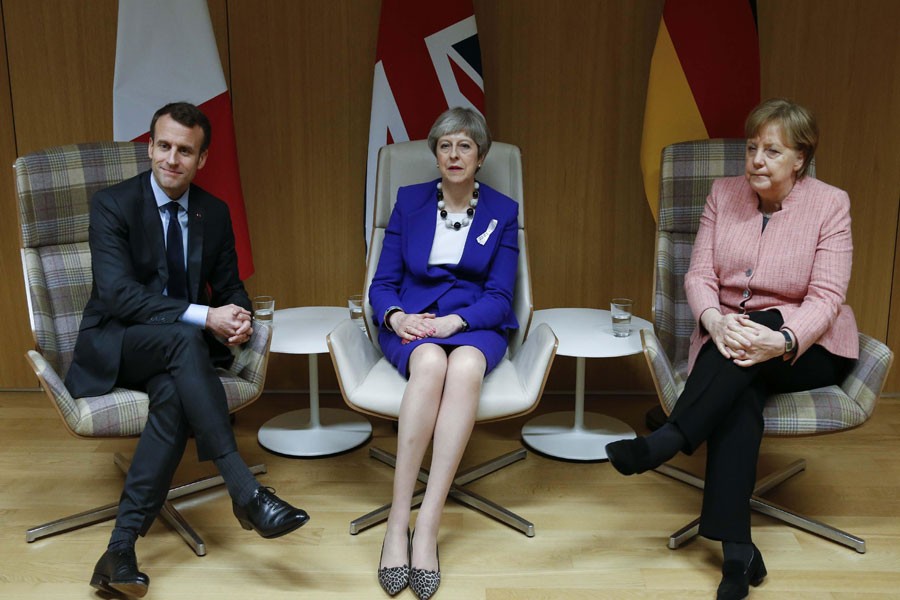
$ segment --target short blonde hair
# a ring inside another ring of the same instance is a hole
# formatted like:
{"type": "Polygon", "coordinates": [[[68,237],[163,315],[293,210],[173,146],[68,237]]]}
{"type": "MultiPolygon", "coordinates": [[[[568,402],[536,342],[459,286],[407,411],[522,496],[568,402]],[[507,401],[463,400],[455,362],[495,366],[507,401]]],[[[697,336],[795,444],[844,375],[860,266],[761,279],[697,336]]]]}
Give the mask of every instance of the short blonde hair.
{"type": "Polygon", "coordinates": [[[442,113],[437,119],[430,130],[427,140],[428,145],[433,154],[437,154],[437,142],[440,137],[462,132],[471,138],[478,147],[478,159],[484,158],[491,146],[491,135],[483,116],[472,108],[454,107],[442,113]]]}
{"type": "Polygon", "coordinates": [[[819,129],[814,115],[806,108],[785,98],[772,98],[762,102],[753,109],[748,116],[745,123],[745,134],[748,139],[757,136],[765,126],[774,123],[780,126],[786,139],[788,146],[803,153],[803,163],[796,178],[800,179],[806,175],[815,153],[819,138],[819,129]]]}

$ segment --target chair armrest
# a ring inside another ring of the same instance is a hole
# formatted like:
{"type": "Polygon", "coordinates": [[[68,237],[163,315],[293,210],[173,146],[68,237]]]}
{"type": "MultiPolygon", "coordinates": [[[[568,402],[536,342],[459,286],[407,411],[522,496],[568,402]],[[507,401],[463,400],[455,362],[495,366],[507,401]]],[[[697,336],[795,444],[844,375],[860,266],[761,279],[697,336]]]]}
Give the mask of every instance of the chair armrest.
{"type": "Polygon", "coordinates": [[[890,348],[878,340],[860,332],[859,337],[859,357],[852,368],[840,386],[846,394],[858,404],[868,417],[873,413],[875,405],[882,390],[893,361],[893,353],[890,348]]]}
{"type": "Polygon", "coordinates": [[[684,387],[684,383],[677,374],[670,360],[663,350],[658,338],[652,330],[643,328],[640,332],[644,356],[648,364],[661,406],[668,415],[673,409],[684,387]]]}
{"type": "Polygon", "coordinates": [[[229,372],[261,389],[265,379],[272,334],[272,325],[254,322],[252,335],[248,342],[242,345],[236,353],[229,372]]]}
{"type": "Polygon", "coordinates": [[[80,415],[76,402],[51,364],[37,351],[31,350],[26,353],[26,358],[39,380],[41,387],[58,411],[70,433],[74,435],[83,435],[78,432],[80,428],[80,415]]]}
{"type": "Polygon", "coordinates": [[[543,323],[529,331],[526,339],[511,360],[520,381],[526,397],[535,398],[541,394],[558,348],[558,340],[548,323],[543,323]]]}
{"type": "Polygon", "coordinates": [[[345,399],[359,386],[382,356],[364,332],[353,321],[345,320],[339,323],[326,337],[328,347],[343,395],[345,399]]]}

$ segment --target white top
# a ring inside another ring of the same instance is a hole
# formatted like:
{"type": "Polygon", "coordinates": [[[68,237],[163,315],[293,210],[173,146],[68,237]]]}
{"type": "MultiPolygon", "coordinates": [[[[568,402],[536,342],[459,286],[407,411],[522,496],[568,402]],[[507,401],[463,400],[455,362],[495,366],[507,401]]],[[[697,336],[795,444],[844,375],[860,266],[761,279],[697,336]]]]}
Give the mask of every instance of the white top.
{"type": "Polygon", "coordinates": [[[313,306],[282,309],[274,311],[272,340],[270,350],[277,353],[300,354],[313,354],[324,353],[328,351],[326,337],[342,320],[349,318],[349,307],[317,307],[313,306]]]}
{"type": "MultiPolygon", "coordinates": [[[[462,256],[465,244],[472,224],[457,230],[447,227],[445,221],[441,218],[440,211],[436,211],[436,227],[434,239],[428,263],[430,265],[454,265],[458,264],[462,256]]],[[[446,221],[455,222],[460,222],[467,217],[466,213],[448,213],[446,221]]]]}
{"type": "Polygon", "coordinates": [[[592,358],[615,357],[635,354],[642,351],[641,341],[639,331],[643,329],[653,330],[653,324],[641,318],[632,316],[631,323],[631,336],[620,338],[613,336],[610,311],[590,308],[558,308],[534,311],[531,328],[545,322],[551,326],[559,341],[557,352],[558,355],[592,358]]]}

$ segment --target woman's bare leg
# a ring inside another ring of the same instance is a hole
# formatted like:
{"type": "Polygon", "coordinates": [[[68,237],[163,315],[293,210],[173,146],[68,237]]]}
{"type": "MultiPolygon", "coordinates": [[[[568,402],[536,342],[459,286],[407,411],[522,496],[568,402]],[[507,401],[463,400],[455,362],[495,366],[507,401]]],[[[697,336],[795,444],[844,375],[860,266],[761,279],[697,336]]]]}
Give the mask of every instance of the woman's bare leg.
{"type": "Polygon", "coordinates": [[[381,567],[393,567],[408,564],[407,532],[410,519],[410,505],[424,454],[433,436],[448,366],[448,355],[442,347],[430,343],[421,345],[412,352],[409,362],[410,377],[402,401],[399,419],[397,456],[393,487],[392,505],[388,518],[381,567]]]}
{"type": "Polygon", "coordinates": [[[446,499],[474,425],[486,364],[484,355],[472,346],[461,346],[451,352],[448,361],[445,382],[434,428],[432,456],[426,493],[416,520],[416,530],[411,561],[419,569],[438,570],[438,562],[436,552],[437,536],[446,499]]]}

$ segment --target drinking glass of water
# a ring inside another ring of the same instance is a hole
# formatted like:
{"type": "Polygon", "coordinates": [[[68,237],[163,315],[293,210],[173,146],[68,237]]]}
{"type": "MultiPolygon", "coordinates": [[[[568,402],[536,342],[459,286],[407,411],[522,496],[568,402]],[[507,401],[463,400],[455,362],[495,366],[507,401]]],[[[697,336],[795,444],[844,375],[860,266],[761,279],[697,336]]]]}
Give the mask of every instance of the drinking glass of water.
{"type": "Polygon", "coordinates": [[[364,300],[362,294],[355,294],[348,297],[348,305],[351,320],[355,323],[365,332],[366,330],[363,307],[364,300]]]}
{"type": "Polygon", "coordinates": [[[265,323],[271,323],[273,319],[275,303],[274,297],[270,296],[257,296],[252,299],[253,315],[253,320],[265,323]]]}
{"type": "Polygon", "coordinates": [[[631,332],[632,300],[625,298],[613,298],[610,303],[610,307],[613,335],[616,337],[628,337],[631,332]]]}

